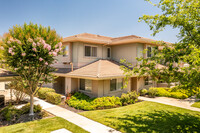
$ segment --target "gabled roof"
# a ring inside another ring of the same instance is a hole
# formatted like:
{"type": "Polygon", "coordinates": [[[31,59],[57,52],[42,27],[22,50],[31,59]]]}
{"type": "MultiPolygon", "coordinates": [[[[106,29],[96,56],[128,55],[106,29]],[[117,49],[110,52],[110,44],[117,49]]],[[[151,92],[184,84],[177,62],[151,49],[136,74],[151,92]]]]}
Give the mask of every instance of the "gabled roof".
{"type": "Polygon", "coordinates": [[[55,73],[57,74],[55,75],[69,77],[80,78],[84,78],[97,80],[104,79],[117,78],[124,77],[123,72],[120,68],[120,64],[117,63],[113,61],[107,60],[99,60],[90,64],[80,68],[68,73],[62,74],[55,73]]]}
{"type": "Polygon", "coordinates": [[[118,45],[132,43],[144,43],[152,45],[159,45],[159,42],[155,40],[142,37],[134,35],[119,37],[114,38],[110,37],[109,37],[98,35],[86,33],[81,33],[83,34],[79,34],[72,36],[67,37],[63,39],[63,42],[81,42],[92,43],[108,45],[118,45]]]}

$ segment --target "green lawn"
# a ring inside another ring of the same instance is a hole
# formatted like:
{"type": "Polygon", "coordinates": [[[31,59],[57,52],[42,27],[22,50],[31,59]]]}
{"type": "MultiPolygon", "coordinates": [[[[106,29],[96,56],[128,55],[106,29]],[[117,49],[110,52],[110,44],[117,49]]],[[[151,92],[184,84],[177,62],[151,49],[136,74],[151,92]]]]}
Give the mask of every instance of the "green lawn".
{"type": "Polygon", "coordinates": [[[168,133],[179,132],[200,132],[200,112],[197,112],[184,109],[167,105],[151,102],[143,101],[145,102],[141,102],[131,105],[117,108],[104,110],[90,111],[79,113],[82,115],[94,120],[111,127],[123,132],[150,132],[148,133],[155,132],[164,132],[168,133]]]}
{"type": "Polygon", "coordinates": [[[200,101],[198,101],[194,103],[190,106],[200,108],[200,101]]]}
{"type": "Polygon", "coordinates": [[[65,128],[70,131],[74,133],[88,133],[88,132],[81,128],[67,121],[66,120],[59,117],[52,117],[54,118],[50,118],[38,120],[30,122],[17,124],[9,126],[1,127],[0,129],[0,133],[50,133],[50,132],[58,129],[65,128]]]}

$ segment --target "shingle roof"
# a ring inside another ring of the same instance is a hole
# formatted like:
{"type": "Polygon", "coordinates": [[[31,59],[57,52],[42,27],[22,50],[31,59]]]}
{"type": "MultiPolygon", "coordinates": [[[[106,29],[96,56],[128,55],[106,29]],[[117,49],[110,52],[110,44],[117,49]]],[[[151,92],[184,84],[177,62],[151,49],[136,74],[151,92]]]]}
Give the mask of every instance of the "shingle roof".
{"type": "Polygon", "coordinates": [[[89,43],[94,43],[108,45],[117,45],[131,43],[144,43],[152,45],[159,45],[159,42],[155,40],[151,39],[138,36],[134,35],[118,37],[115,38],[109,37],[98,35],[86,33],[81,33],[83,34],[80,34],[72,36],[67,37],[63,39],[63,42],[77,42],[77,41],[89,43]]]}
{"type": "Polygon", "coordinates": [[[0,77],[7,77],[18,76],[18,75],[10,71],[0,68],[0,77]]]}
{"type": "Polygon", "coordinates": [[[123,72],[120,68],[120,65],[112,61],[108,60],[99,60],[97,61],[85,66],[71,72],[65,74],[65,76],[70,77],[88,78],[104,79],[106,78],[119,77],[124,77],[123,72]]]}

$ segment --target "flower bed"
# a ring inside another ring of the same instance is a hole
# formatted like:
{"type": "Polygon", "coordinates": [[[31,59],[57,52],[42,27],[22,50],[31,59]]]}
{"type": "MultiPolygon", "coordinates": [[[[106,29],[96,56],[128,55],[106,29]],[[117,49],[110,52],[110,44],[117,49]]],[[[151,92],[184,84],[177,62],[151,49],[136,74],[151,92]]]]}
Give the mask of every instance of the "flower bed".
{"type": "Polygon", "coordinates": [[[107,97],[91,98],[83,93],[77,92],[65,101],[71,107],[73,107],[77,109],[86,110],[90,110],[105,109],[118,107],[124,105],[135,103],[136,100],[137,102],[138,94],[137,96],[136,92],[132,92],[125,94],[123,94],[121,98],[113,96],[111,97],[107,97]]]}

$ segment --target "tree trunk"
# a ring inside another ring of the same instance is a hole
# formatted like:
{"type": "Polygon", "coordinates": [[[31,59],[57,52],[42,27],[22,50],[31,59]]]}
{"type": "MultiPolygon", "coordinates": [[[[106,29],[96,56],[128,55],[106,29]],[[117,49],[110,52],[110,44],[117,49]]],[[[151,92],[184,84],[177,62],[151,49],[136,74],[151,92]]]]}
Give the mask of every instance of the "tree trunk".
{"type": "Polygon", "coordinates": [[[30,114],[29,114],[32,118],[33,120],[34,113],[33,108],[34,110],[34,101],[33,97],[34,99],[33,95],[30,95],[30,114]]]}

